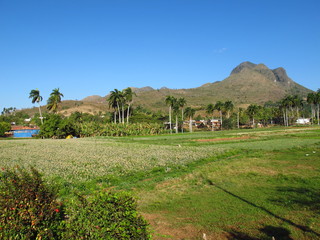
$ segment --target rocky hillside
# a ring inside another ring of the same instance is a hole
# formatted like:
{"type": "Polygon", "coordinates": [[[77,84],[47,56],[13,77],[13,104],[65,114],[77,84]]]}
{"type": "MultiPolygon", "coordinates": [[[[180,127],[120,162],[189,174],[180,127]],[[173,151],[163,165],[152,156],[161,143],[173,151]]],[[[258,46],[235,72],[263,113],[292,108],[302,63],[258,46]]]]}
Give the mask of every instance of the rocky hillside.
{"type": "Polygon", "coordinates": [[[208,83],[196,88],[188,89],[172,89],[164,88],[157,90],[149,88],[144,91],[136,91],[137,95],[135,99],[135,103],[146,107],[153,110],[165,108],[164,100],[167,95],[172,95],[176,97],[184,97],[187,101],[188,105],[195,107],[200,107],[210,103],[214,103],[219,100],[223,101],[230,100],[239,105],[244,105],[253,103],[262,104],[268,101],[277,101],[287,95],[292,95],[296,94],[301,96],[305,96],[312,91],[298,84],[288,77],[286,71],[282,68],[270,69],[263,64],[255,64],[248,62],[243,62],[232,70],[230,76],[222,81],[212,83],[208,83]]]}

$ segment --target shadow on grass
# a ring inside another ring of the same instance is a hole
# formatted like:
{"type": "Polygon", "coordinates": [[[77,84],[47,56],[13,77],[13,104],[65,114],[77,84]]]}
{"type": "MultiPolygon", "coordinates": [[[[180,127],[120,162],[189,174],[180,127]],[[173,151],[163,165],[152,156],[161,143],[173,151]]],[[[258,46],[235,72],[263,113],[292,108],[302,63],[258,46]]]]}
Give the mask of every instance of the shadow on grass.
{"type": "MultiPolygon", "coordinates": [[[[312,233],[318,237],[320,237],[320,234],[309,228],[309,227],[297,224],[290,220],[277,215],[264,207],[257,205],[254,203],[247,200],[242,197],[235,194],[217,185],[211,181],[212,180],[207,179],[208,184],[213,186],[234,197],[254,207],[263,211],[269,215],[288,224],[301,230],[304,232],[312,233]]],[[[264,228],[260,230],[263,231],[261,232],[268,230],[264,228]]],[[[287,231],[289,230],[283,229],[287,231]]],[[[276,235],[275,238],[277,239],[276,235]]],[[[274,228],[276,227],[271,227],[274,228]]],[[[291,238],[286,238],[289,239],[291,238]]]]}
{"type": "Polygon", "coordinates": [[[301,207],[309,209],[315,212],[320,212],[320,191],[318,191],[301,187],[280,187],[276,189],[278,193],[277,198],[270,198],[269,200],[280,206],[285,206],[293,208],[297,207],[301,208],[301,207]]]}
{"type": "Polygon", "coordinates": [[[234,239],[239,240],[268,240],[272,239],[272,237],[277,240],[293,240],[290,236],[290,231],[287,230],[287,229],[280,227],[269,226],[265,226],[264,228],[259,229],[260,231],[263,235],[258,238],[252,237],[244,233],[234,230],[229,231],[230,236],[227,238],[230,240],[234,239]]]}

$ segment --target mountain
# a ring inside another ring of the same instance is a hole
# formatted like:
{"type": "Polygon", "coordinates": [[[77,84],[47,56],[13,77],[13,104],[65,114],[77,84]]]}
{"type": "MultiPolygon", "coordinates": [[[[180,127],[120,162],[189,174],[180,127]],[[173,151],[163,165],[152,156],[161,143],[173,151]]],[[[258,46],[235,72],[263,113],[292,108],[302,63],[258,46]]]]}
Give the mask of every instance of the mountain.
{"type": "MultiPolygon", "coordinates": [[[[188,106],[200,108],[210,103],[214,103],[219,100],[222,101],[231,100],[237,105],[245,106],[252,103],[263,104],[268,101],[277,101],[288,95],[297,95],[305,97],[311,90],[304,87],[293,81],[287,74],[285,69],[281,67],[274,69],[270,69],[263,64],[256,64],[249,62],[243,62],[234,68],[226,79],[219,81],[204,84],[196,88],[186,89],[171,89],[164,87],[160,89],[154,89],[151,87],[136,88],[132,86],[132,90],[137,94],[134,98],[133,107],[142,106],[153,111],[166,111],[165,99],[168,95],[185,98],[188,106]]],[[[83,112],[87,112],[95,114],[109,110],[106,100],[108,96],[100,96],[95,95],[84,98],[80,101],[62,101],[60,114],[68,115],[75,111],[83,112]]]]}
{"type": "Polygon", "coordinates": [[[184,97],[187,101],[188,105],[195,107],[199,107],[204,106],[210,103],[214,103],[219,100],[223,101],[230,100],[239,105],[245,105],[253,103],[259,104],[263,104],[268,101],[277,101],[287,95],[298,95],[304,97],[310,92],[312,91],[298,84],[288,77],[284,68],[269,69],[268,67],[263,64],[256,64],[249,62],[243,62],[232,70],[230,76],[222,81],[211,83],[207,83],[199,87],[190,89],[179,89],[175,90],[166,88],[137,93],[136,103],[151,109],[164,109],[164,100],[167,95],[172,95],[176,97],[184,97]]]}

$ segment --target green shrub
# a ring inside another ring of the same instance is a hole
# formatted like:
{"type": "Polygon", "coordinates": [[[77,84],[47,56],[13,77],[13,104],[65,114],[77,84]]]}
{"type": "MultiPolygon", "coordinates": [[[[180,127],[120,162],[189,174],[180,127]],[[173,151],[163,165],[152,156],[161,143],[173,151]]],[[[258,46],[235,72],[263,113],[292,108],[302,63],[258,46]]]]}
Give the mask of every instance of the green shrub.
{"type": "Polygon", "coordinates": [[[62,117],[60,115],[54,114],[49,114],[47,115],[43,125],[41,125],[39,135],[46,138],[57,137],[58,135],[57,131],[59,130],[59,125],[62,121],[62,117]]]}
{"type": "Polygon", "coordinates": [[[236,123],[233,118],[225,118],[227,119],[223,119],[223,123],[222,125],[223,129],[226,129],[224,130],[229,129],[227,130],[235,128],[236,124],[236,123]]]}
{"type": "Polygon", "coordinates": [[[147,231],[147,224],[140,215],[139,216],[136,210],[136,204],[133,198],[126,193],[100,192],[91,197],[87,198],[79,197],[77,201],[73,202],[69,208],[67,213],[69,217],[68,221],[65,223],[67,228],[63,239],[71,238],[69,239],[137,239],[141,240],[149,238],[147,231]]]}
{"type": "Polygon", "coordinates": [[[119,193],[103,192],[97,193],[90,197],[86,198],[79,196],[76,201],[71,201],[66,205],[58,202],[56,192],[53,188],[46,185],[43,181],[38,171],[32,168],[30,173],[20,167],[15,170],[3,170],[0,175],[0,239],[15,239],[20,240],[33,239],[37,240],[52,239],[140,239],[149,239],[146,221],[136,212],[136,204],[133,198],[127,193],[119,193]]]}
{"type": "Polygon", "coordinates": [[[62,225],[63,215],[63,207],[56,199],[56,192],[44,183],[39,172],[32,168],[30,173],[23,169],[19,168],[15,170],[3,170],[0,176],[0,239],[57,239],[62,225]]]}
{"type": "Polygon", "coordinates": [[[12,128],[11,127],[10,123],[4,122],[0,122],[0,136],[4,136],[6,134],[4,133],[8,131],[12,128]]]}

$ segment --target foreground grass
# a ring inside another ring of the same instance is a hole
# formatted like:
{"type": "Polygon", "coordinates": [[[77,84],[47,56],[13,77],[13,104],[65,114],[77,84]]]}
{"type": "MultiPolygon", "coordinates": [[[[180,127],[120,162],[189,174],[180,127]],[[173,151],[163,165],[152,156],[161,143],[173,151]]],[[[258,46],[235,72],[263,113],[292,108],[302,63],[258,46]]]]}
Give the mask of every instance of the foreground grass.
{"type": "Polygon", "coordinates": [[[277,239],[315,239],[320,238],[320,193],[319,189],[320,183],[319,171],[320,163],[320,146],[315,146],[305,149],[297,148],[276,152],[254,151],[237,155],[223,159],[221,161],[208,163],[181,177],[166,180],[156,185],[153,190],[139,192],[141,209],[152,220],[152,215],[165,216],[171,226],[164,229],[161,223],[164,219],[159,218],[153,221],[156,230],[165,231],[166,235],[176,239],[171,233],[178,229],[184,229],[184,233],[179,232],[187,239],[199,239],[203,232],[213,239],[269,239],[273,236],[277,239]]]}
{"type": "Polygon", "coordinates": [[[130,138],[109,138],[58,140],[14,140],[1,141],[0,146],[1,167],[24,166],[32,165],[45,174],[46,178],[59,183],[62,188],[61,194],[66,198],[72,189],[89,192],[95,189],[114,187],[131,191],[139,200],[139,209],[149,221],[154,232],[154,239],[201,239],[204,233],[211,239],[269,239],[273,236],[277,239],[320,239],[320,193],[319,189],[320,183],[319,171],[320,163],[320,128],[301,128],[283,129],[270,129],[231,131],[130,138]]]}

